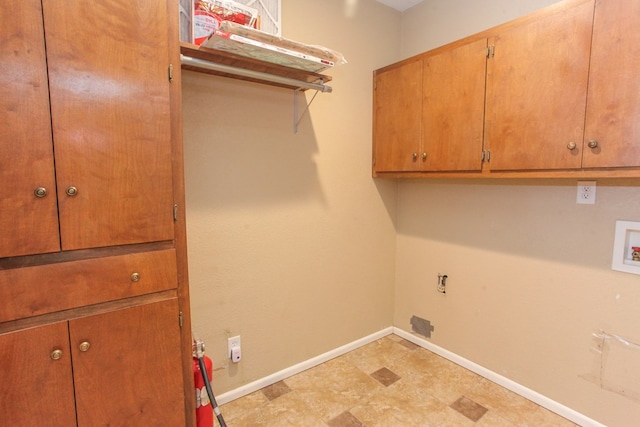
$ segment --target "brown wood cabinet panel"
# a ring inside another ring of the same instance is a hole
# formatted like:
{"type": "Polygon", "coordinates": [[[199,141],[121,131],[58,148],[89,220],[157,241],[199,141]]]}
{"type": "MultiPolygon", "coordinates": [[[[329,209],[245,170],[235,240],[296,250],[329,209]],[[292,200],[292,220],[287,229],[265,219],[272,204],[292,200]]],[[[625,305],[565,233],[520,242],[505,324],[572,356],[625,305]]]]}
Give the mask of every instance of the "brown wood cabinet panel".
{"type": "Polygon", "coordinates": [[[71,348],[73,356],[74,379],[79,427],[105,425],[160,426],[184,426],[185,410],[183,403],[183,381],[181,363],[180,332],[178,321],[178,303],[176,298],[164,301],[75,320],[69,322],[71,348]],[[90,347],[83,352],[80,345],[86,341],[90,347]]]}
{"type": "Polygon", "coordinates": [[[587,108],[583,162],[584,168],[611,167],[636,167],[640,165],[640,0],[626,1],[597,1],[595,12],[587,108]],[[588,144],[592,140],[597,141],[596,148],[589,148],[588,144]]]}
{"type": "Polygon", "coordinates": [[[404,171],[417,170],[420,165],[421,125],[422,91],[422,61],[414,61],[374,75],[374,171],[404,171]]]}
{"type": "Polygon", "coordinates": [[[458,46],[424,58],[423,68],[424,78],[423,83],[422,150],[427,156],[422,162],[422,169],[428,171],[480,171],[482,167],[482,156],[484,121],[485,82],[487,45],[486,39],[482,39],[458,46]]]}
{"type": "Polygon", "coordinates": [[[173,239],[171,137],[168,68],[169,64],[167,3],[151,1],[110,0],[89,4],[79,0],[58,1],[42,0],[43,7],[57,181],[62,249],[67,250],[173,239]],[[73,197],[65,194],[68,187],[75,187],[78,191],[73,197]]]}
{"type": "Polygon", "coordinates": [[[39,0],[5,0],[0,15],[0,135],[0,258],[5,257],[57,251],[61,248],[59,241],[52,140],[51,133],[43,25],[39,0]],[[36,197],[34,191],[42,187],[47,194],[43,197],[36,197]]]}
{"type": "Polygon", "coordinates": [[[577,169],[581,167],[582,146],[593,12],[593,2],[589,1],[518,25],[509,27],[494,37],[489,38],[489,45],[495,45],[495,56],[488,59],[485,146],[491,151],[490,170],[577,169]],[[568,148],[568,143],[575,143],[577,147],[572,150],[568,148]]]}
{"type": "Polygon", "coordinates": [[[67,321],[44,326],[0,335],[0,358],[1,362],[0,381],[2,392],[0,399],[0,422],[3,426],[22,427],[42,426],[63,427],[73,426],[76,422],[74,402],[71,357],[67,321]],[[60,351],[58,360],[54,360],[52,356],[55,350],[60,351]]]}
{"type": "Polygon", "coordinates": [[[174,249],[165,250],[83,260],[5,270],[0,270],[0,301],[10,301],[0,309],[0,322],[13,320],[130,297],[177,288],[176,256],[174,249]],[[133,273],[139,274],[137,282],[132,279],[133,273]]]}

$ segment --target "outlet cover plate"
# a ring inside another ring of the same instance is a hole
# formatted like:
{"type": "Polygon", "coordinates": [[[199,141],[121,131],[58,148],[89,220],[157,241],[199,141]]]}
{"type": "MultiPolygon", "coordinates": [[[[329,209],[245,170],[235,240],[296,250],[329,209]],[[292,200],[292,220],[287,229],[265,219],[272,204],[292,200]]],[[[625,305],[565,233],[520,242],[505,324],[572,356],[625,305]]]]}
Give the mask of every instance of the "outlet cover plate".
{"type": "Polygon", "coordinates": [[[596,181],[578,181],[577,186],[577,204],[595,204],[596,194],[596,181]]]}

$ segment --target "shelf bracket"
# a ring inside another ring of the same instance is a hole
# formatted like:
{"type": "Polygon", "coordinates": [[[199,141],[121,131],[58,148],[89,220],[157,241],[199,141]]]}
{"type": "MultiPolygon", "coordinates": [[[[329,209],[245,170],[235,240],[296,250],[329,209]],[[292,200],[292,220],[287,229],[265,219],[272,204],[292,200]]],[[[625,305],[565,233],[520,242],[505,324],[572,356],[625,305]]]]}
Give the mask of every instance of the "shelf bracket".
{"type": "Polygon", "coordinates": [[[305,107],[303,111],[299,113],[300,105],[300,98],[303,98],[306,102],[305,92],[299,89],[295,89],[293,93],[294,97],[293,120],[294,133],[297,134],[299,124],[302,119],[304,115],[308,110],[311,104],[314,100],[318,93],[317,89],[310,101],[307,104],[305,101],[305,107]]]}

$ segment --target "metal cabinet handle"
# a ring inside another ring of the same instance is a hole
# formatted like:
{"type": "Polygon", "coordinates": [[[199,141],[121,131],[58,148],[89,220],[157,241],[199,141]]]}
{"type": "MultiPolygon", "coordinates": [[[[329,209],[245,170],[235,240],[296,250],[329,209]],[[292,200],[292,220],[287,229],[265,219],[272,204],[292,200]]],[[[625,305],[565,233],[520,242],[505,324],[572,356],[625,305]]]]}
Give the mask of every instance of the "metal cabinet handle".
{"type": "Polygon", "coordinates": [[[418,155],[415,151],[412,155],[413,160],[416,161],[418,157],[418,155]]]}
{"type": "Polygon", "coordinates": [[[58,349],[56,349],[52,351],[50,355],[50,358],[55,361],[61,359],[63,353],[62,350],[58,349]]]}
{"type": "Polygon", "coordinates": [[[138,282],[140,279],[140,274],[136,272],[132,274],[131,275],[131,281],[134,282],[138,282]]]}
{"type": "Polygon", "coordinates": [[[72,186],[69,186],[66,190],[66,194],[69,196],[73,196],[77,195],[78,191],[76,187],[72,186]]]}
{"type": "Polygon", "coordinates": [[[425,152],[423,152],[422,155],[422,161],[426,161],[427,157],[427,153],[425,152]]]}
{"type": "Polygon", "coordinates": [[[47,191],[46,188],[42,187],[39,187],[35,189],[34,192],[35,197],[39,198],[43,198],[47,195],[47,191]]]}
{"type": "Polygon", "coordinates": [[[588,147],[593,149],[594,148],[598,147],[598,142],[595,140],[590,140],[588,143],[588,147]]]}
{"type": "Polygon", "coordinates": [[[89,350],[90,346],[91,346],[89,342],[85,341],[81,343],[80,342],[79,349],[81,352],[85,352],[89,350]]]}
{"type": "Polygon", "coordinates": [[[574,150],[576,147],[576,143],[574,142],[570,142],[567,144],[567,148],[570,150],[574,150]]]}

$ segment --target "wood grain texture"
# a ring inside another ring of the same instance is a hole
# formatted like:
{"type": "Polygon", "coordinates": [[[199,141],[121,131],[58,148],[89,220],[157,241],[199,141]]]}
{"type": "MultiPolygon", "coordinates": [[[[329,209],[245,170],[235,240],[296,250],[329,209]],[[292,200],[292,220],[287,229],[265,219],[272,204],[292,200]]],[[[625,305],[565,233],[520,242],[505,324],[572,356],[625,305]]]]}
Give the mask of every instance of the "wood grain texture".
{"type": "Polygon", "coordinates": [[[422,115],[422,150],[426,155],[425,161],[421,161],[421,169],[428,171],[480,171],[482,167],[486,63],[487,43],[486,39],[481,39],[424,58],[424,69],[422,115]]]}
{"type": "Polygon", "coordinates": [[[34,316],[156,292],[172,289],[177,287],[176,268],[176,255],[174,249],[160,251],[139,253],[119,256],[98,258],[6,270],[0,270],[0,301],[11,301],[11,304],[6,304],[0,312],[0,322],[4,322],[34,316]],[[131,276],[134,272],[140,275],[139,281],[133,282],[131,276]]]}
{"type": "Polygon", "coordinates": [[[178,303],[176,299],[159,302],[69,321],[71,350],[73,355],[78,425],[83,426],[113,425],[150,426],[184,426],[185,418],[183,402],[183,377],[181,363],[180,334],[178,320],[178,303]],[[80,351],[79,346],[82,342],[91,343],[88,351],[80,351]]]}
{"type": "Polygon", "coordinates": [[[387,171],[403,171],[420,170],[422,101],[423,61],[411,62],[384,72],[374,74],[374,117],[373,121],[374,133],[374,171],[378,172],[387,171]]]}
{"type": "Polygon", "coordinates": [[[2,425],[20,427],[40,426],[65,427],[76,425],[76,420],[74,403],[72,371],[67,322],[62,322],[12,333],[0,335],[0,358],[2,365],[0,372],[0,384],[2,384],[2,394],[0,400],[0,418],[2,425]],[[51,353],[55,350],[61,350],[61,357],[57,360],[51,360],[51,353]]]}
{"type": "Polygon", "coordinates": [[[489,45],[495,45],[495,57],[488,59],[485,143],[485,148],[491,151],[490,169],[497,170],[575,169],[581,167],[582,140],[583,136],[593,9],[593,3],[585,3],[507,30],[489,40],[489,45]],[[572,151],[566,147],[572,141],[578,146],[572,151]]]}
{"type": "Polygon", "coordinates": [[[616,1],[606,1],[598,0],[596,4],[587,107],[583,160],[583,167],[619,167],[640,166],[640,0],[616,1]],[[594,150],[586,146],[590,140],[598,141],[598,145],[594,150]]]}
{"type": "Polygon", "coordinates": [[[0,210],[0,258],[5,257],[56,251],[60,250],[52,141],[49,111],[48,89],[44,39],[40,2],[36,0],[9,0],[3,3],[0,13],[0,109],[0,210]],[[35,197],[34,190],[39,187],[45,188],[48,194],[42,198],[35,197]]]}
{"type": "Polygon", "coordinates": [[[169,57],[167,35],[167,8],[164,2],[110,0],[88,5],[78,0],[61,2],[43,0],[43,6],[50,88],[62,245],[63,250],[167,240],[173,240],[173,207],[169,85],[168,76],[169,57]],[[64,192],[70,185],[78,188],[77,196],[69,197],[64,192]]]}

